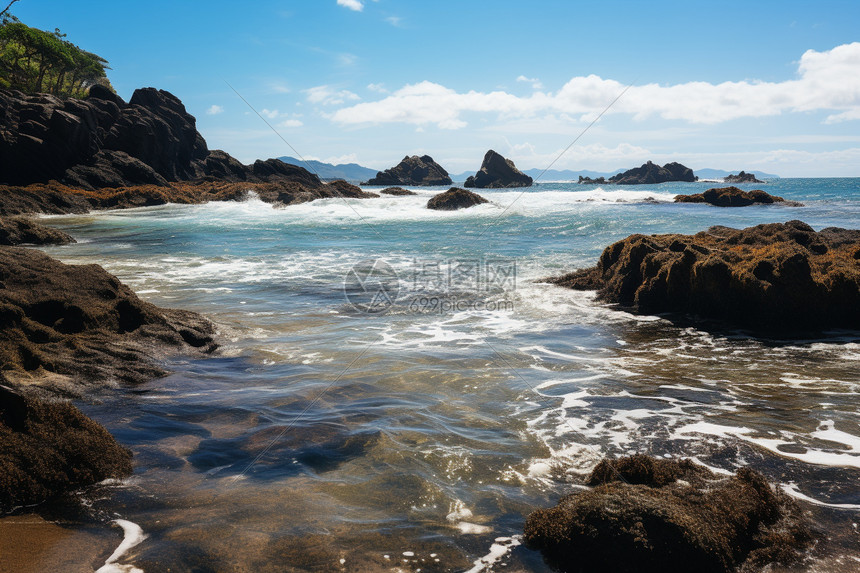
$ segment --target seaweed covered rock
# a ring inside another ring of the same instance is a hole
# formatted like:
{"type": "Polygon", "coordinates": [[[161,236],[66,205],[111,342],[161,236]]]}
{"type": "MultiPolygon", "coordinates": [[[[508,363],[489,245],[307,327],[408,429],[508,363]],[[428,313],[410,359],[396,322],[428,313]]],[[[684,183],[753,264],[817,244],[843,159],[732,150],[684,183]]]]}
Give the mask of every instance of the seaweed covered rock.
{"type": "Polygon", "coordinates": [[[32,219],[21,217],[12,217],[8,218],[0,217],[0,245],[19,245],[23,244],[46,245],[50,244],[61,245],[77,242],[71,236],[61,231],[40,224],[32,219]]]}
{"type": "Polygon", "coordinates": [[[708,203],[715,206],[724,207],[740,207],[758,204],[767,204],[782,203],[788,206],[801,206],[800,203],[786,201],[782,197],[769,194],[762,190],[745,191],[733,186],[721,188],[712,188],[702,193],[676,196],[674,200],[677,203],[708,203]]]}
{"type": "Polygon", "coordinates": [[[213,325],[196,313],[157,307],[140,299],[126,286],[98,265],[66,265],[36,250],[17,247],[1,247],[0,252],[0,363],[7,381],[19,384],[36,384],[66,393],[77,393],[81,387],[115,380],[141,382],[166,373],[156,361],[173,351],[209,353],[216,348],[213,325]]]}
{"type": "Polygon", "coordinates": [[[775,331],[783,335],[824,328],[860,328],[860,231],[832,228],[816,231],[800,220],[756,226],[740,230],[717,226],[695,235],[632,235],[606,248],[596,266],[547,280],[555,284],[581,290],[597,290],[599,299],[645,314],[682,313],[697,321],[710,319],[759,331],[775,331]]]}
{"type": "Polygon", "coordinates": [[[427,202],[427,208],[437,210],[456,210],[470,207],[489,202],[479,195],[461,188],[451,187],[449,190],[434,196],[427,202]]]}
{"type": "Polygon", "coordinates": [[[480,170],[473,176],[468,177],[463,186],[469,188],[503,188],[528,187],[533,184],[533,179],[516,168],[512,160],[505,158],[493,150],[489,150],[485,155],[480,170]]]}
{"type": "Polygon", "coordinates": [[[555,507],[534,511],[526,522],[524,540],[529,548],[540,550],[550,565],[563,572],[661,573],[680,570],[708,573],[729,573],[739,570],[754,571],[773,562],[790,563],[799,560],[815,538],[798,506],[786,495],[772,488],[759,473],[744,467],[730,477],[720,476],[687,460],[658,460],[640,455],[613,461],[604,460],[593,472],[588,482],[592,489],[564,496],[555,507]]]}
{"type": "Polygon", "coordinates": [[[404,189],[401,187],[388,187],[380,191],[381,194],[396,196],[406,196],[417,195],[415,192],[404,189]]]}
{"type": "Polygon", "coordinates": [[[76,407],[64,402],[47,402],[28,397],[6,386],[0,385],[0,514],[19,506],[36,504],[64,493],[111,478],[119,478],[132,473],[131,452],[119,445],[104,427],[83,415],[76,407]]]}
{"type": "Polygon", "coordinates": [[[407,156],[397,165],[387,170],[378,172],[376,176],[364,183],[364,185],[409,186],[429,186],[450,185],[452,181],[448,173],[428,155],[416,156],[407,156]]]}

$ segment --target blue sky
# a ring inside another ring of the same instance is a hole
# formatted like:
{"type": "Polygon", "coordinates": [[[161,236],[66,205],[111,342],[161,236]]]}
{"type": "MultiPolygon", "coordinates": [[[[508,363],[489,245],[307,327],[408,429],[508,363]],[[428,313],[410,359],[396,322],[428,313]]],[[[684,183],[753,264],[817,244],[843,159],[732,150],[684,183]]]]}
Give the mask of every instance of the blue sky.
{"type": "Polygon", "coordinates": [[[680,161],[694,168],[756,169],[788,176],[860,176],[860,1],[751,2],[489,1],[323,0],[238,2],[181,0],[148,2],[19,0],[12,12],[27,24],[45,29],[61,28],[73,42],[108,59],[110,80],[126,100],[136,87],[151,86],[170,91],[182,99],[211,148],[222,148],[245,162],[293,153],[225,84],[229,81],[304,157],[333,162],[356,162],[378,170],[389,167],[406,155],[429,153],[452,173],[478,169],[485,150],[493,148],[525,168],[545,168],[628,84],[633,86],[554,168],[609,170],[653,161],[680,161]]]}

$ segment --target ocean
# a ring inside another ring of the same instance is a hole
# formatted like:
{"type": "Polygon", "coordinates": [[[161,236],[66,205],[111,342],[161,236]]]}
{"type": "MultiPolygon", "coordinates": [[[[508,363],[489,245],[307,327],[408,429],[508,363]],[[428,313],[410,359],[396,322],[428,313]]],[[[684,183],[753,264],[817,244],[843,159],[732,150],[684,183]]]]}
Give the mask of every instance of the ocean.
{"type": "Polygon", "coordinates": [[[602,457],[641,453],[670,458],[688,457],[722,472],[750,465],[803,503],[829,537],[828,558],[811,566],[817,571],[856,571],[860,564],[860,335],[837,331],[809,340],[756,339],[741,331],[710,333],[653,316],[635,316],[594,301],[594,295],[540,283],[540,279],[593,265],[606,246],[633,233],[694,233],[715,225],[738,227],[800,219],[818,230],[831,226],[860,228],[860,179],[775,179],[763,185],[741,185],[805,203],[805,207],[757,206],[735,209],[671,202],[675,194],[700,192],[715,184],[703,182],[621,187],[542,182],[529,189],[478,191],[491,202],[454,213],[427,210],[425,204],[440,188],[411,188],[418,195],[364,200],[328,199],[277,209],[249,194],[247,201],[164,206],[44,218],[45,223],[74,235],[78,244],[43,249],[66,263],[99,263],[151,303],[201,312],[216,323],[223,348],[213,358],[165,358],[172,375],[139,386],[105,389],[78,403],[135,454],[135,476],[83,494],[85,511],[70,525],[120,538],[112,519],[140,526],[136,544],[106,571],[549,571],[540,556],[519,544],[527,513],[579,488],[582,479],[602,457]]]}

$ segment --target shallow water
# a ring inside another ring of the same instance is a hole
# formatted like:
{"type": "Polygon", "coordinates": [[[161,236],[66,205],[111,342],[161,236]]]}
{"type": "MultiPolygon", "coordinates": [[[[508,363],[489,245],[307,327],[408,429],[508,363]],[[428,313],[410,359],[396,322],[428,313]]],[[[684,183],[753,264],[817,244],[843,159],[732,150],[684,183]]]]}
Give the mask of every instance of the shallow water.
{"type": "Polygon", "coordinates": [[[223,345],[220,355],[203,360],[176,359],[167,364],[175,374],[134,388],[101,392],[80,405],[135,452],[135,477],[85,494],[90,519],[117,538],[109,519],[121,518],[140,525],[148,537],[119,561],[147,571],[266,571],[489,570],[546,571],[540,556],[516,544],[525,518],[534,507],[553,504],[603,456],[642,452],[671,457],[692,457],[720,471],[750,465],[803,501],[831,538],[826,558],[806,565],[812,571],[854,571],[860,562],[860,480],[860,335],[838,332],[810,341],[754,340],[741,333],[710,334],[653,317],[637,317],[596,304],[592,295],[537,283],[536,279],[593,264],[605,246],[634,232],[697,232],[717,223],[735,227],[800,218],[817,229],[829,226],[860,228],[860,179],[781,180],[763,186],[768,192],[807,203],[803,208],[772,206],[729,210],[670,202],[675,193],[701,192],[709,183],[606,188],[547,182],[527,190],[482,191],[492,203],[457,212],[432,212],[422,207],[437,189],[414,189],[420,195],[366,200],[324,200],[277,210],[252,197],[241,203],[159,207],[45,219],[76,237],[79,244],[45,249],[67,263],[100,263],[152,303],[197,310],[217,323],[223,345]],[[353,268],[361,277],[377,259],[387,295],[385,313],[363,313],[343,294],[345,280],[356,303],[353,268]]]}

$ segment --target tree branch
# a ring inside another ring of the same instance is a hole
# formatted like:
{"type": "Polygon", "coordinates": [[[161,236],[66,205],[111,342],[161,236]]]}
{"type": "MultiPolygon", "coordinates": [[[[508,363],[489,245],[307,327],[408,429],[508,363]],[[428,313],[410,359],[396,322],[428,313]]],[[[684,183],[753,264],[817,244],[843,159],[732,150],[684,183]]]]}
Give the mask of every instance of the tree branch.
{"type": "Polygon", "coordinates": [[[3,9],[0,13],[0,17],[7,13],[14,3],[18,2],[20,0],[11,0],[4,10],[3,9]]]}

